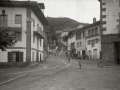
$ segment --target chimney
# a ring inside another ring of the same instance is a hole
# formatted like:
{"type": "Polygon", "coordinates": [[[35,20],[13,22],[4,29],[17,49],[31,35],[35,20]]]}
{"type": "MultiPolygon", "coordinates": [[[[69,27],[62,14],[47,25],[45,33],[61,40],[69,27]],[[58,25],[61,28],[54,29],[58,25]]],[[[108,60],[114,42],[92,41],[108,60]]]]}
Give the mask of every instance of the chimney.
{"type": "Polygon", "coordinates": [[[94,16],[93,21],[94,24],[96,22],[96,18],[94,16]]]}

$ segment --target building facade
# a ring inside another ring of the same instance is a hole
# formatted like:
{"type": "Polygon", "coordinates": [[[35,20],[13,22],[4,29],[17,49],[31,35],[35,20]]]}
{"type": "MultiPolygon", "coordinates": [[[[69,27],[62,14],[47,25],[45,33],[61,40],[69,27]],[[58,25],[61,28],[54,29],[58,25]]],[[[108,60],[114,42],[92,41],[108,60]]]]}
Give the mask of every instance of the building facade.
{"type": "Polygon", "coordinates": [[[77,54],[77,57],[81,59],[85,59],[86,56],[88,60],[89,59],[100,59],[101,55],[101,36],[100,32],[101,34],[100,29],[100,21],[97,21],[97,23],[95,17],[93,20],[93,23],[83,27],[77,29],[70,32],[69,31],[68,38],[69,36],[68,41],[69,46],[71,43],[71,52],[73,49],[74,54],[77,54]]]}
{"type": "Polygon", "coordinates": [[[85,37],[86,39],[86,49],[87,51],[86,52],[90,60],[91,59],[100,59],[101,57],[101,40],[100,27],[100,21],[96,22],[92,23],[94,24],[89,25],[88,29],[87,27],[85,31],[86,35],[85,37]]]}
{"type": "Polygon", "coordinates": [[[102,54],[101,52],[103,62],[107,62],[106,61],[110,62],[114,64],[120,64],[120,0],[99,0],[100,2],[100,11],[101,27],[101,46],[102,54]]]}
{"type": "Polygon", "coordinates": [[[45,37],[45,33],[43,32],[44,26],[44,25],[48,25],[48,23],[46,19],[42,10],[43,8],[44,10],[44,5],[43,3],[39,3],[32,1],[16,1],[4,2],[4,1],[0,3],[0,28],[6,28],[12,31],[16,34],[17,42],[15,45],[15,46],[5,49],[8,51],[4,52],[0,51],[0,57],[1,55],[0,62],[25,62],[29,64],[29,63],[43,60],[43,41],[45,37]],[[3,17],[2,13],[3,9],[5,12],[5,16],[3,17]]]}

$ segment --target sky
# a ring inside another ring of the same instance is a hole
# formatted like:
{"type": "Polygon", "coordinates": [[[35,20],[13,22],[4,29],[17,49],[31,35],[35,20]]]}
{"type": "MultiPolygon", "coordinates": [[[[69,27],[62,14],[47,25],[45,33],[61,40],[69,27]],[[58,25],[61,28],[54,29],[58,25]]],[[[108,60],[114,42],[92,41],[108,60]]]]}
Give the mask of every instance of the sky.
{"type": "Polygon", "coordinates": [[[32,1],[36,1],[40,3],[44,3],[45,7],[45,11],[44,12],[45,16],[52,17],[67,17],[75,20],[79,22],[89,23],[93,23],[93,18],[95,17],[97,21],[100,19],[100,2],[97,0],[29,0],[32,1]]]}

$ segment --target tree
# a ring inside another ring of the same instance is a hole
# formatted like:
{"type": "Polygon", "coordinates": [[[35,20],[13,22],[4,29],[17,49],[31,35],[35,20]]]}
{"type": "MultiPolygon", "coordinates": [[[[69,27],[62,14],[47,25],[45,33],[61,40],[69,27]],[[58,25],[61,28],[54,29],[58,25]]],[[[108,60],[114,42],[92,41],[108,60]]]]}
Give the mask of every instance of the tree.
{"type": "Polygon", "coordinates": [[[64,36],[63,37],[63,41],[67,42],[68,38],[68,36],[66,35],[64,36]]]}
{"type": "Polygon", "coordinates": [[[10,30],[6,29],[0,29],[0,48],[2,51],[6,51],[5,48],[8,48],[14,45],[15,45],[16,41],[17,43],[16,39],[16,35],[12,33],[11,32],[10,30]]]}

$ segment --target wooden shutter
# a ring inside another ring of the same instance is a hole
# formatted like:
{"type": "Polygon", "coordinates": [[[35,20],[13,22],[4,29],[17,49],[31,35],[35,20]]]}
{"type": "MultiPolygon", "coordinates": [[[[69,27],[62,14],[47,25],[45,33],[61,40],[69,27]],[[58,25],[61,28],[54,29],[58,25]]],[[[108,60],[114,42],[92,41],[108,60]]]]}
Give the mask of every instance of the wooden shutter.
{"type": "Polygon", "coordinates": [[[22,62],[23,62],[23,52],[19,52],[19,58],[20,56],[19,61],[22,62]]]}
{"type": "Polygon", "coordinates": [[[13,61],[12,58],[12,52],[8,52],[8,62],[12,62],[13,61]]]}

